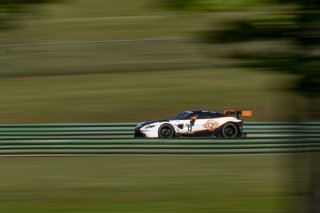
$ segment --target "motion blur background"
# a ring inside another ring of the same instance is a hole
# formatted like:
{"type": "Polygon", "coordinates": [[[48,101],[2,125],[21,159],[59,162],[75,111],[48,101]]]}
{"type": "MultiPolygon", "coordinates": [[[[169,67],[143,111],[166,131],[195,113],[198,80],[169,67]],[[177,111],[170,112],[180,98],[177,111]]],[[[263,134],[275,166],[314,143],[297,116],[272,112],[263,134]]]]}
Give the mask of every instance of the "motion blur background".
{"type": "Polygon", "coordinates": [[[300,1],[190,1],[136,0],[132,1],[100,0],[48,0],[23,1],[19,0],[2,0],[0,22],[0,117],[2,123],[92,122],[106,122],[137,121],[169,117],[178,112],[189,109],[209,109],[220,111],[227,109],[250,109],[254,111],[253,121],[286,121],[294,116],[303,117],[310,102],[306,95],[312,93],[301,84],[303,78],[307,81],[306,85],[317,78],[319,60],[318,41],[318,2],[310,2],[310,6],[300,1]]]}
{"type": "MultiPolygon", "coordinates": [[[[251,109],[255,114],[249,121],[319,121],[319,2],[315,0],[215,0],[127,0],[0,0],[0,123],[126,122],[136,122],[151,119],[166,118],[186,109],[209,109],[220,111],[227,109],[251,109]]],[[[78,212],[273,212],[316,212],[319,188],[316,156],[269,155],[243,155],[213,156],[126,156],[94,158],[54,158],[0,159],[0,212],[78,212]]]]}

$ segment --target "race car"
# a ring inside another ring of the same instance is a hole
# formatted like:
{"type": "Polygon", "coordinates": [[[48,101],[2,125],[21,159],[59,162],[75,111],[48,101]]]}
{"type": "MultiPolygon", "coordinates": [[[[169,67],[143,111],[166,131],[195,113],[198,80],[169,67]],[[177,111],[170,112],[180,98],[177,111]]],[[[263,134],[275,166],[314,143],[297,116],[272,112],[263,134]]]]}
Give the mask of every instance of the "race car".
{"type": "Polygon", "coordinates": [[[168,119],[163,120],[159,120],[147,121],[140,123],[135,127],[135,138],[141,137],[148,138],[162,138],[185,137],[217,137],[228,138],[245,137],[246,135],[243,131],[243,121],[242,117],[247,116],[252,116],[252,111],[246,111],[226,110],[222,113],[212,111],[208,110],[188,110],[168,119]]]}

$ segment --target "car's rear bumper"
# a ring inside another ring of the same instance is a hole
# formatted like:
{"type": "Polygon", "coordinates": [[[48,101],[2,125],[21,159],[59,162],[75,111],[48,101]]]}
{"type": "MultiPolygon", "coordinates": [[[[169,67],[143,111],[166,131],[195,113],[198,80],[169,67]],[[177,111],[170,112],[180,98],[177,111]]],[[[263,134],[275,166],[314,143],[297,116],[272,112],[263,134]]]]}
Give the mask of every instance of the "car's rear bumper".
{"type": "Polygon", "coordinates": [[[240,136],[238,137],[245,138],[247,137],[247,133],[242,132],[240,136]]]}

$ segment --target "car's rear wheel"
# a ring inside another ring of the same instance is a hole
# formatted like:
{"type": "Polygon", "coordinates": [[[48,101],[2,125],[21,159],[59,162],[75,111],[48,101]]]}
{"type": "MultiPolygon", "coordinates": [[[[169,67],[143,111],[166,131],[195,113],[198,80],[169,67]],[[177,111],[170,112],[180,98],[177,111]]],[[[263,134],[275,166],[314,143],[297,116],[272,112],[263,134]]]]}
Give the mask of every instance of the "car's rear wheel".
{"type": "Polygon", "coordinates": [[[238,127],[233,123],[228,123],[224,125],[221,130],[221,135],[225,138],[234,138],[238,136],[239,132],[238,127]]]}
{"type": "Polygon", "coordinates": [[[175,132],[173,127],[171,125],[167,124],[162,124],[164,125],[161,125],[158,131],[158,134],[160,138],[170,138],[174,137],[175,132]]]}

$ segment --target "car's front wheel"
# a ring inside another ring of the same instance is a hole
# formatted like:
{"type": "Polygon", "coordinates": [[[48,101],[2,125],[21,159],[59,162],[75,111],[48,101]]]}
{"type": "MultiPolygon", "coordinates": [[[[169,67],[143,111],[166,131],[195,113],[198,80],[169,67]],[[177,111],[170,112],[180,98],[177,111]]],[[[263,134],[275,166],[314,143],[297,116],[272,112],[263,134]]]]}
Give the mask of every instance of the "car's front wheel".
{"type": "Polygon", "coordinates": [[[158,134],[160,138],[170,138],[174,137],[175,132],[173,127],[169,124],[165,124],[161,125],[158,131],[158,134]]]}
{"type": "Polygon", "coordinates": [[[221,130],[221,135],[225,138],[234,138],[238,136],[239,132],[238,127],[233,123],[228,123],[224,125],[221,130]]]}

